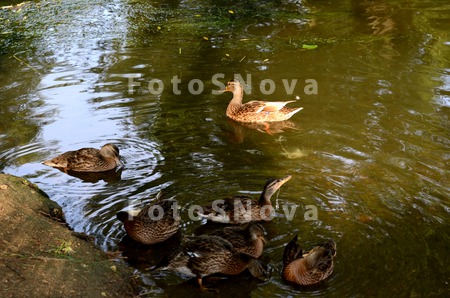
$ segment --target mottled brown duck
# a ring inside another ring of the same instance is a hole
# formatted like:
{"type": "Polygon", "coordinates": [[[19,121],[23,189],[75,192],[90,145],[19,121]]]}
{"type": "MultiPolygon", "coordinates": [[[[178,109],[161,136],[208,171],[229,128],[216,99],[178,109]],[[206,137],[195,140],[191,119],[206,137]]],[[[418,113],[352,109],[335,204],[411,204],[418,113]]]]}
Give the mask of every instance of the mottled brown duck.
{"type": "Polygon", "coordinates": [[[282,276],[285,281],[304,286],[313,285],[325,280],[333,272],[336,253],[336,244],[332,239],[313,248],[307,253],[303,254],[302,248],[297,242],[297,234],[287,245],[284,251],[283,258],[283,267],[282,276]]]}
{"type": "Polygon", "coordinates": [[[237,251],[243,253],[247,254],[255,258],[257,258],[262,254],[264,246],[266,242],[265,235],[266,233],[263,225],[257,222],[253,222],[239,226],[231,226],[218,229],[208,234],[220,237],[230,242],[237,251]]]}
{"type": "Polygon", "coordinates": [[[153,269],[171,270],[180,273],[189,277],[195,277],[199,285],[202,290],[209,290],[203,286],[203,277],[218,273],[229,275],[236,275],[248,269],[253,276],[257,278],[264,279],[268,273],[260,261],[246,254],[240,253],[236,250],[230,242],[218,236],[202,235],[201,236],[187,237],[183,240],[182,244],[165,256],[159,265],[155,266],[153,269]]]}
{"type": "Polygon", "coordinates": [[[199,216],[215,222],[227,223],[234,224],[245,223],[253,221],[271,220],[273,215],[273,209],[271,201],[272,195],[285,183],[290,180],[292,176],[290,175],[282,178],[268,180],[265,185],[259,199],[255,199],[249,196],[243,195],[237,195],[230,198],[226,198],[221,200],[217,200],[210,204],[202,207],[202,208],[198,213],[199,216]]]}
{"type": "Polygon", "coordinates": [[[102,149],[88,148],[84,148],[74,151],[68,151],[52,159],[44,161],[43,164],[59,169],[65,172],[103,172],[115,169],[115,168],[123,165],[120,159],[119,150],[117,146],[113,144],[106,144],[100,148],[102,149]]]}
{"type": "Polygon", "coordinates": [[[238,80],[230,80],[227,84],[225,90],[232,93],[233,97],[228,106],[226,111],[226,115],[233,120],[246,123],[259,122],[272,122],[288,120],[290,118],[304,108],[301,107],[297,108],[289,108],[284,106],[294,101],[275,102],[261,101],[251,101],[246,103],[242,103],[244,90],[241,84],[238,80]]]}
{"type": "Polygon", "coordinates": [[[156,197],[156,201],[147,205],[141,210],[137,211],[121,211],[117,213],[117,218],[122,222],[123,222],[126,233],[134,240],[147,245],[159,243],[168,239],[172,236],[177,233],[180,225],[180,218],[178,212],[178,205],[176,200],[172,198],[166,199],[163,193],[159,192],[156,197]]]}

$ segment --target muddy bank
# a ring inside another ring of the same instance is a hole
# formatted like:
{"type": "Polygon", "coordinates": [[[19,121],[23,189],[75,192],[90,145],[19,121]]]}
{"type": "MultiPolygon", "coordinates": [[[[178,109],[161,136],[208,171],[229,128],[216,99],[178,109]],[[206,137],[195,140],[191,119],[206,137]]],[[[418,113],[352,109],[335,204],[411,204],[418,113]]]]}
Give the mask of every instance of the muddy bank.
{"type": "Polygon", "coordinates": [[[9,175],[0,174],[0,210],[1,218],[0,241],[0,297],[23,297],[27,296],[64,297],[129,297],[136,293],[136,284],[131,269],[122,262],[109,258],[107,254],[94,247],[88,237],[72,232],[64,222],[61,208],[43,192],[33,184],[25,179],[9,175]]]}

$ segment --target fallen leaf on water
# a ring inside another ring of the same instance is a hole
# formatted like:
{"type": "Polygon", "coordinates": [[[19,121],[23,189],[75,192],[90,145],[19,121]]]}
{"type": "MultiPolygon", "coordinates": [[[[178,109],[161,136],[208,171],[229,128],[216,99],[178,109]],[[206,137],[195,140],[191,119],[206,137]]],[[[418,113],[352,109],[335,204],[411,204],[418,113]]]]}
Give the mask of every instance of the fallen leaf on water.
{"type": "Polygon", "coordinates": [[[313,45],[303,44],[302,47],[304,49],[308,49],[310,50],[315,49],[319,46],[317,45],[313,45]]]}
{"type": "Polygon", "coordinates": [[[298,148],[293,149],[295,150],[286,151],[288,150],[283,150],[281,153],[283,156],[289,159],[297,159],[302,158],[308,155],[307,154],[307,153],[303,151],[302,151],[298,148]]]}

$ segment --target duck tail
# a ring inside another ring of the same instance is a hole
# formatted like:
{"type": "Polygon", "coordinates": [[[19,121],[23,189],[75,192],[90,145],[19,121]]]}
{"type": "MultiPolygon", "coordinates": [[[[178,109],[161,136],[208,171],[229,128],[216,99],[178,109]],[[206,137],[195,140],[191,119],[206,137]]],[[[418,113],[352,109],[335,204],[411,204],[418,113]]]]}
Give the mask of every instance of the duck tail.
{"type": "Polygon", "coordinates": [[[289,114],[287,115],[287,119],[288,119],[298,112],[302,110],[304,108],[302,107],[298,107],[300,108],[295,108],[291,110],[289,114]]]}
{"type": "Polygon", "coordinates": [[[296,236],[286,245],[283,255],[283,263],[285,266],[295,260],[302,257],[302,250],[301,246],[297,243],[298,237],[298,235],[294,235],[296,236]]]}

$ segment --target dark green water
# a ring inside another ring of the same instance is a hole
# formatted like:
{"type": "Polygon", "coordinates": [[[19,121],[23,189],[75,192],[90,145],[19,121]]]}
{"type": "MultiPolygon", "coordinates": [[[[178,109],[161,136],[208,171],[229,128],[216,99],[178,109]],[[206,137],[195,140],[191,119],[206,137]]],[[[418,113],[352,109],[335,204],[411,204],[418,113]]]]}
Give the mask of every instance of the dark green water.
{"type": "Polygon", "coordinates": [[[2,12],[15,30],[3,33],[0,61],[0,171],[25,177],[36,183],[64,208],[68,222],[75,230],[94,235],[102,248],[109,250],[127,249],[130,262],[147,285],[148,296],[202,296],[194,286],[175,274],[165,272],[151,273],[144,269],[154,264],[165,249],[160,246],[147,250],[130,249],[120,243],[125,231],[114,216],[118,211],[143,204],[161,189],[176,197],[182,206],[183,234],[191,234],[205,223],[189,219],[188,208],[238,193],[257,194],[268,178],[294,175],[273,201],[277,209],[277,217],[266,225],[269,242],[263,256],[272,269],[272,279],[261,283],[246,275],[216,282],[222,296],[250,297],[326,296],[351,297],[442,297],[450,295],[449,113],[450,109],[450,6],[447,1],[274,1],[215,2],[201,1],[130,1],[101,1],[41,2],[38,13],[34,4],[13,15],[2,12]],[[300,97],[292,106],[303,106],[304,110],[291,119],[295,127],[272,135],[230,122],[224,113],[232,94],[212,94],[218,87],[213,79],[215,74],[224,74],[217,80],[224,83],[235,75],[250,76],[252,88],[246,99],[291,100],[300,97]],[[284,284],[280,277],[283,247],[296,233],[306,249],[326,238],[335,238],[338,250],[335,271],[326,282],[316,287],[304,289],[284,284]],[[99,147],[109,141],[119,146],[126,165],[119,180],[87,182],[42,165],[42,161],[65,151],[83,147],[99,147]],[[259,84],[266,79],[273,80],[276,88],[272,94],[263,95],[259,84]],[[163,81],[164,91],[153,95],[147,85],[154,79],[163,81]],[[193,79],[201,81],[205,89],[197,96],[188,91],[193,79]],[[298,81],[292,95],[285,91],[282,79],[298,81]],[[298,206],[293,220],[287,220],[282,206],[298,206]],[[305,79],[317,81],[317,94],[307,94],[305,79]],[[313,205],[317,210],[317,220],[305,220],[305,213],[313,205]],[[177,75],[181,95],[175,94],[171,81],[177,75]],[[140,85],[128,90],[130,77],[140,85]],[[31,25],[22,19],[36,17],[31,25]],[[313,49],[304,49],[303,45],[318,45],[313,49]]]}

